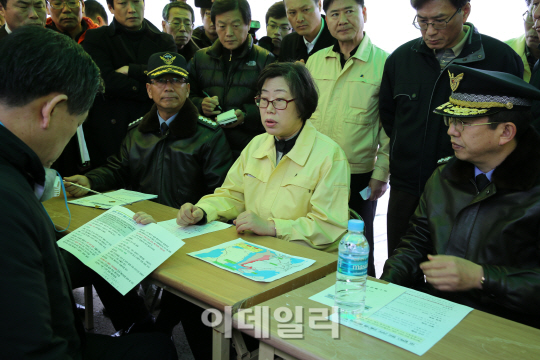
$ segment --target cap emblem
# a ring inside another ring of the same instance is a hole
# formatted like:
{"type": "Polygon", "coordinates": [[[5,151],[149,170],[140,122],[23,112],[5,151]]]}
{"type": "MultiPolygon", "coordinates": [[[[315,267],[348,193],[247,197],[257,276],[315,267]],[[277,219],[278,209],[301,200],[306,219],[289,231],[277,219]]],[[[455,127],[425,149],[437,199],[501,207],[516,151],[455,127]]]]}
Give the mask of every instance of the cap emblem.
{"type": "Polygon", "coordinates": [[[463,79],[464,75],[463,73],[459,74],[460,75],[455,76],[449,71],[450,82],[450,86],[453,92],[455,92],[457,89],[461,80],[463,79]]]}
{"type": "Polygon", "coordinates": [[[159,57],[164,61],[165,64],[170,65],[171,65],[176,58],[177,57],[170,55],[172,54],[167,53],[162,56],[159,57]]]}

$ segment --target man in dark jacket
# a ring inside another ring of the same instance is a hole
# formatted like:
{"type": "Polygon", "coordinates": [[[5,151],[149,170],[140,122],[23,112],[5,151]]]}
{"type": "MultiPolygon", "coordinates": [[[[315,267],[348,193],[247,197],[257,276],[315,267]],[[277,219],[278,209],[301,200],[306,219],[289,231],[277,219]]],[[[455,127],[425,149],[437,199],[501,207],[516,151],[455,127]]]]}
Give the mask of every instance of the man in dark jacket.
{"type": "MultiPolygon", "coordinates": [[[[77,175],[65,179],[98,191],[127,188],[137,191],[159,195],[155,201],[165,205],[178,208],[187,201],[198,201],[202,196],[212,193],[217,187],[221,186],[232,163],[232,155],[223,131],[214,122],[199,116],[196,108],[189,99],[190,85],[187,81],[187,63],[181,55],[174,53],[156,53],[150,58],[148,72],[151,83],[147,84],[148,94],[155,104],[145,116],[131,124],[118,154],[110,157],[106,165],[88,172],[85,176],[77,175]]],[[[67,187],[67,191],[76,196],[83,196],[87,191],[74,187],[67,187]]]]}
{"type": "MultiPolygon", "coordinates": [[[[129,123],[147,113],[154,103],[147,96],[146,85],[147,78],[146,71],[149,57],[155,53],[165,51],[176,52],[176,46],[171,35],[163,33],[152,24],[144,18],[144,1],[133,2],[129,1],[107,0],[108,8],[114,15],[113,20],[109,26],[88,31],[83,46],[99,67],[105,84],[105,94],[97,97],[87,120],[84,125],[84,130],[92,167],[96,167],[105,164],[107,157],[117,152],[127,132],[129,123]]],[[[77,172],[62,175],[72,175],[77,172]]]]}
{"type": "Polygon", "coordinates": [[[0,225],[2,229],[0,259],[0,287],[9,290],[9,296],[3,296],[1,302],[0,345],[4,359],[163,359],[177,359],[174,348],[167,336],[159,337],[154,334],[139,334],[117,339],[102,335],[85,333],[76,312],[68,270],[56,242],[55,230],[51,220],[40,202],[52,196],[56,174],[50,167],[86,116],[100,84],[98,68],[80,46],[66,36],[38,27],[24,26],[0,42],[0,148],[0,225]]]}
{"type": "Polygon", "coordinates": [[[192,38],[194,17],[195,17],[193,9],[189,4],[179,1],[174,1],[165,6],[162,13],[163,19],[162,24],[163,32],[170,34],[174,39],[177,47],[178,53],[184,57],[189,62],[196,52],[200,49],[194,42],[192,38]]]}
{"type": "Polygon", "coordinates": [[[435,112],[443,116],[455,156],[442,161],[446,165],[439,166],[428,181],[408,230],[392,257],[387,260],[381,279],[397,284],[425,290],[437,296],[535,327],[540,327],[540,310],[537,305],[540,294],[540,240],[538,229],[540,213],[540,135],[530,127],[531,116],[530,109],[532,100],[540,100],[540,91],[516,76],[505,73],[479,70],[452,64],[446,71],[450,73],[450,85],[453,91],[450,101],[436,108],[435,112]]]}
{"type": "Polygon", "coordinates": [[[417,205],[427,180],[434,170],[438,159],[449,156],[452,151],[440,116],[432,112],[434,107],[448,99],[450,92],[447,86],[449,80],[446,68],[451,63],[462,64],[474,68],[506,72],[522,77],[523,73],[523,64],[519,56],[507,45],[495,39],[478,33],[472,24],[466,23],[471,7],[468,0],[412,0],[411,3],[418,12],[413,24],[421,31],[422,37],[404,44],[394,51],[386,61],[379,96],[380,117],[383,127],[390,139],[390,197],[387,216],[388,252],[390,256],[407,229],[409,220],[417,205]]]}
{"type": "Polygon", "coordinates": [[[4,19],[5,23],[0,27],[0,40],[8,36],[13,31],[21,26],[28,25],[36,25],[41,27],[45,26],[45,23],[47,16],[45,0],[34,0],[26,1],[25,7],[16,6],[17,0],[0,0],[4,13],[4,19]]]}
{"type": "Polygon", "coordinates": [[[260,112],[254,101],[256,93],[256,82],[259,74],[266,65],[274,61],[275,57],[265,49],[253,44],[253,40],[248,33],[251,21],[251,11],[247,0],[216,0],[212,8],[212,22],[216,24],[219,38],[211,47],[203,49],[195,54],[189,65],[191,92],[190,98],[201,113],[208,117],[214,118],[223,111],[235,110],[235,114],[237,121],[229,125],[224,126],[226,137],[236,158],[242,150],[251,140],[255,136],[264,132],[260,117],[260,112]]]}
{"type": "Polygon", "coordinates": [[[310,56],[320,50],[333,45],[335,40],[330,33],[324,17],[321,13],[321,0],[283,0],[287,13],[287,17],[295,32],[284,37],[281,46],[281,50],[279,56],[279,61],[303,61],[305,64],[310,56]]]}
{"type": "Polygon", "coordinates": [[[283,1],[277,1],[268,9],[265,17],[267,36],[262,37],[257,44],[271,52],[277,57],[279,56],[281,48],[281,44],[284,37],[292,32],[292,28],[287,17],[285,7],[283,1]]]}
{"type": "Polygon", "coordinates": [[[194,29],[192,39],[200,49],[211,46],[218,38],[215,25],[211,19],[211,8],[201,8],[200,11],[203,25],[198,27],[194,29]]]}

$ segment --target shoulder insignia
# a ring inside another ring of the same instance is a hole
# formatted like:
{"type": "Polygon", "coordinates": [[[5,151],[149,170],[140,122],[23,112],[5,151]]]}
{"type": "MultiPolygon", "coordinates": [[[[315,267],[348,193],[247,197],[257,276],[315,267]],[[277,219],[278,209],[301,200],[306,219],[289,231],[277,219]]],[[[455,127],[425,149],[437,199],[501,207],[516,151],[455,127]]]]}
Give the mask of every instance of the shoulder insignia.
{"type": "Polygon", "coordinates": [[[453,156],[449,156],[449,157],[439,159],[437,162],[437,165],[441,165],[445,164],[453,158],[453,156]]]}
{"type": "Polygon", "coordinates": [[[199,124],[203,125],[204,126],[213,130],[217,130],[219,127],[217,123],[203,116],[199,116],[198,120],[199,124]]]}
{"type": "Polygon", "coordinates": [[[142,121],[143,117],[140,117],[140,118],[128,124],[128,130],[130,130],[135,127],[139,125],[140,121],[142,121]]]}

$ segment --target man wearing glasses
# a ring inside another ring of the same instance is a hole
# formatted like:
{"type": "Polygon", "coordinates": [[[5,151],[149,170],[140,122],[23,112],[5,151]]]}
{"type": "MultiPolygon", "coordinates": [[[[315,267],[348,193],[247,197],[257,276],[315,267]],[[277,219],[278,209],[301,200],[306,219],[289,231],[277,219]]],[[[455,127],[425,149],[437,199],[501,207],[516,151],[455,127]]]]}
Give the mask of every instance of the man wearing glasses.
{"type": "Polygon", "coordinates": [[[12,31],[24,25],[35,25],[44,27],[47,15],[46,9],[45,0],[0,0],[0,13],[3,15],[5,22],[0,28],[0,41],[11,33],[12,31]]]}
{"type": "MultiPolygon", "coordinates": [[[[540,49],[537,47],[540,45],[540,41],[537,33],[534,27],[534,20],[531,11],[527,10],[523,15],[525,34],[519,37],[505,41],[522,59],[524,66],[524,72],[523,79],[528,82],[530,81],[533,68],[536,62],[540,57],[540,49]]],[[[527,5],[529,8],[531,4],[531,0],[526,0],[527,5]]]]}
{"type": "Polygon", "coordinates": [[[266,49],[271,52],[277,57],[279,56],[281,48],[281,44],[284,37],[292,32],[292,28],[286,15],[285,7],[283,1],[278,1],[269,8],[266,14],[265,18],[267,26],[266,25],[267,36],[263,37],[259,40],[258,45],[266,49]]]}
{"type": "Polygon", "coordinates": [[[452,64],[444,71],[449,75],[452,94],[447,102],[434,108],[449,135],[454,156],[444,159],[428,181],[408,230],[393,255],[387,261],[381,278],[392,283],[413,288],[502,317],[534,327],[540,328],[540,310],[538,306],[540,295],[540,267],[538,225],[540,217],[540,136],[530,125],[532,118],[530,108],[532,101],[540,99],[540,91],[520,78],[506,73],[480,70],[452,64]]]}
{"type": "MultiPolygon", "coordinates": [[[[105,94],[97,97],[87,120],[83,125],[92,168],[105,164],[108,156],[116,153],[127,132],[128,124],[139,118],[148,112],[153,104],[149,99],[146,88],[148,59],[152,54],[165,51],[176,52],[176,45],[171,35],[163,33],[156,27],[144,18],[145,1],[141,0],[107,0],[108,9],[115,16],[109,26],[87,31],[83,46],[99,67],[105,84],[105,94]]],[[[68,173],[64,175],[74,175],[68,173]]]]}
{"type": "Polygon", "coordinates": [[[448,99],[450,91],[447,85],[449,80],[447,68],[450,64],[459,64],[480,69],[507,72],[522,77],[523,73],[523,65],[521,59],[508,45],[478,32],[471,23],[465,23],[471,11],[469,0],[410,0],[417,13],[412,24],[421,31],[421,37],[404,44],[397,49],[389,56],[385,65],[380,91],[379,105],[381,122],[390,140],[390,182],[391,186],[387,220],[388,240],[388,252],[390,256],[408,227],[410,217],[416,208],[426,182],[433,172],[438,159],[449,156],[452,152],[441,116],[433,113],[434,108],[448,99]]]}
{"type": "Polygon", "coordinates": [[[163,20],[162,22],[163,32],[170,34],[174,38],[179,54],[183,56],[188,63],[199,48],[192,40],[194,15],[194,12],[191,6],[186,3],[180,1],[176,1],[166,5],[163,10],[163,20]]]}
{"type": "Polygon", "coordinates": [[[83,16],[85,9],[85,3],[81,0],[50,0],[48,3],[48,13],[52,16],[46,20],[46,28],[65,34],[80,44],[84,41],[87,29],[93,29],[99,27],[89,18],[83,16]]]}

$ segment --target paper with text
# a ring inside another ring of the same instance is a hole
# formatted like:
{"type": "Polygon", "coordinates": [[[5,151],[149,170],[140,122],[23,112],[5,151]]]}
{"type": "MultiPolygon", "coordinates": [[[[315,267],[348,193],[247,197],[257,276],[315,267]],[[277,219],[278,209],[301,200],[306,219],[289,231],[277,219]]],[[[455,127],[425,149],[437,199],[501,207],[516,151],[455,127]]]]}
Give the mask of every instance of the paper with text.
{"type": "Polygon", "coordinates": [[[191,225],[183,227],[178,225],[175,218],[167,221],[158,222],[158,225],[168,230],[175,236],[180,239],[185,239],[221,230],[231,227],[232,225],[218,221],[213,221],[204,225],[191,225]]]}
{"type": "Polygon", "coordinates": [[[312,265],[316,260],[293,256],[259,245],[251,243],[239,238],[210,248],[194,252],[187,254],[209,263],[220,268],[234,273],[255,281],[270,282],[292,274],[302,270],[312,265]]]}
{"type": "Polygon", "coordinates": [[[157,198],[157,195],[147,194],[139,192],[122,189],[110,192],[103,194],[97,194],[74,200],[68,201],[69,203],[79,205],[90,207],[96,207],[102,209],[109,209],[115,206],[122,206],[145,200],[157,198]]]}
{"type": "MultiPolygon", "coordinates": [[[[473,310],[472,308],[407,288],[405,292],[367,318],[363,318],[360,323],[344,320],[335,313],[328,317],[332,320],[390,343],[421,356],[440,340],[462,320],[467,314],[473,310]]],[[[389,286],[398,287],[397,285],[389,284],[389,286]]]]}
{"type": "MultiPolygon", "coordinates": [[[[386,284],[368,280],[366,286],[366,296],[365,309],[362,316],[367,318],[407,290],[402,287],[389,286],[386,284]]],[[[332,286],[310,297],[309,299],[329,306],[334,306],[335,290],[335,285],[332,286]]]]}
{"type": "Polygon", "coordinates": [[[137,224],[133,219],[134,212],[122,207],[116,206],[77,229],[58,241],[58,245],[71,253],[86,265],[95,271],[120,292],[123,296],[147,276],[182,246],[184,242],[175,237],[169,232],[156,224],[143,225],[137,224]]]}

